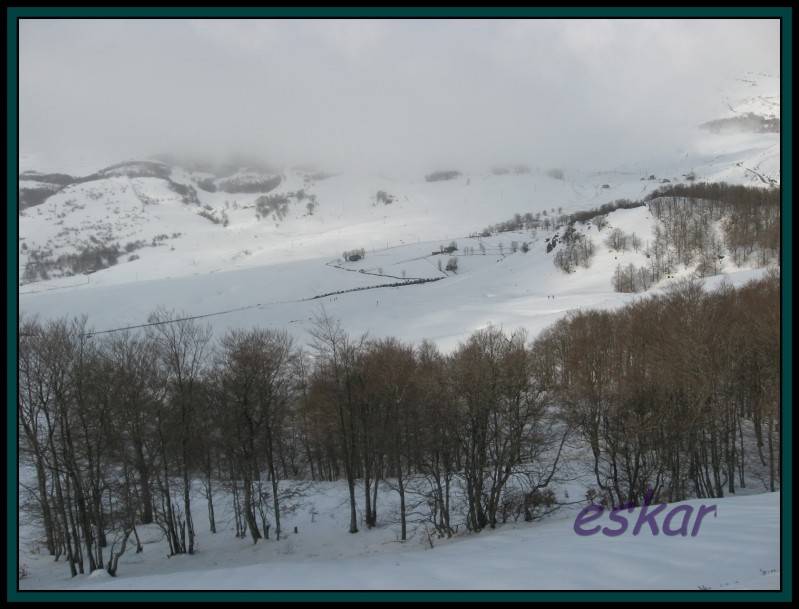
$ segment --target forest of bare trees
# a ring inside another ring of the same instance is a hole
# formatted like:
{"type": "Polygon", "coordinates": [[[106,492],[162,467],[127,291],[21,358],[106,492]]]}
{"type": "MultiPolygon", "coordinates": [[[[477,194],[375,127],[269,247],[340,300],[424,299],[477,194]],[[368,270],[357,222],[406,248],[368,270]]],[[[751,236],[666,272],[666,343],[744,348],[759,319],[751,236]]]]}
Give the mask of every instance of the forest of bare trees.
{"type": "Polygon", "coordinates": [[[661,500],[722,496],[748,483],[746,463],[755,458],[767,472],[762,483],[770,490],[779,488],[779,278],[775,273],[742,287],[707,292],[694,281],[615,311],[584,311],[567,316],[532,341],[521,331],[509,333],[493,327],[475,332],[452,353],[443,353],[430,341],[415,346],[396,339],[349,335],[336,321],[320,311],[308,346],[296,345],[286,332],[256,328],[231,331],[215,339],[207,327],[164,310],[152,314],[147,331],[94,334],[84,320],[20,320],[18,413],[21,459],[34,473],[22,506],[41,526],[48,552],[76,574],[104,568],[114,575],[123,552],[141,550],[136,525],[154,523],[162,529],[171,554],[193,554],[204,535],[217,534],[216,510],[220,501],[232,501],[236,535],[257,541],[281,537],[282,480],[343,480],[349,489],[349,532],[378,525],[378,491],[398,494],[400,538],[405,540],[410,519],[422,516],[439,536],[494,527],[510,518],[534,519],[538,510],[554,501],[550,483],[563,462],[564,443],[581,441],[591,455],[597,497],[610,503],[639,502],[650,487],[661,500]],[[456,516],[455,504],[462,505],[464,517],[456,516]]]}
{"type": "Polygon", "coordinates": [[[737,266],[766,266],[778,260],[780,251],[780,188],[747,187],[722,183],[689,182],[665,185],[638,201],[618,199],[591,210],[569,214],[549,215],[545,212],[517,214],[510,220],[487,227],[482,235],[508,231],[557,231],[554,236],[546,239],[548,253],[554,251],[553,264],[566,273],[589,266],[594,253],[592,241],[576,229],[576,223],[594,224],[600,232],[607,224],[607,214],[620,209],[631,209],[646,206],[657,222],[651,239],[644,241],[636,234],[626,234],[617,228],[612,230],[605,239],[607,246],[616,252],[630,249],[643,252],[648,260],[645,265],[618,265],[612,281],[615,292],[640,292],[675,273],[680,266],[694,269],[699,278],[719,274],[727,257],[737,266]]]}
{"type": "Polygon", "coordinates": [[[766,266],[778,260],[780,251],[780,192],[778,188],[760,188],[730,185],[722,183],[691,183],[664,187],[647,196],[648,209],[657,221],[653,236],[644,249],[649,262],[644,266],[629,265],[617,268],[613,281],[615,290],[622,292],[638,292],[674,273],[679,266],[694,267],[697,275],[703,277],[720,273],[724,260],[729,257],[736,266],[766,266]]]}
{"type": "Polygon", "coordinates": [[[578,312],[554,324],[539,339],[537,345],[548,357],[549,385],[557,395],[564,417],[581,433],[592,454],[597,487],[611,505],[641,501],[647,489],[654,489],[655,496],[672,502],[691,497],[719,497],[746,485],[746,463],[751,451],[768,473],[762,483],[773,492],[779,485],[779,279],[774,272],[766,278],[737,289],[727,286],[707,294],[696,281],[685,283],[663,295],[641,300],[615,312],[599,311],[578,312]]]}

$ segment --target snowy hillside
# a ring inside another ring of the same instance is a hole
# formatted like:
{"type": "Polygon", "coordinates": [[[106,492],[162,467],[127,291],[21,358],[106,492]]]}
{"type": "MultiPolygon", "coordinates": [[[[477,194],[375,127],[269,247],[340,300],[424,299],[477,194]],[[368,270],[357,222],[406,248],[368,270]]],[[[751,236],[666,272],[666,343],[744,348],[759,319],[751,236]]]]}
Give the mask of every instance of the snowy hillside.
{"type": "Polygon", "coordinates": [[[771,74],[747,72],[737,77],[732,79],[722,91],[722,102],[728,111],[728,116],[733,116],[748,113],[752,113],[767,117],[771,116],[780,117],[780,77],[771,74]]]}
{"type": "MultiPolygon", "coordinates": [[[[134,281],[140,266],[148,270],[138,278],[177,276],[339,254],[342,249],[361,247],[372,249],[431,240],[463,237],[516,213],[555,211],[569,213],[594,208],[616,199],[639,199],[663,183],[685,182],[688,173],[705,180],[744,183],[760,182],[756,174],[779,177],[770,166],[776,143],[767,148],[737,139],[726,144],[737,149],[721,156],[710,146],[701,159],[689,156],[658,172],[607,172],[569,175],[560,180],[534,170],[527,174],[462,176],[448,181],[398,180],[368,176],[339,175],[320,180],[290,169],[279,176],[280,184],[266,194],[241,192],[208,192],[181,170],[165,166],[171,178],[110,176],[60,187],[37,179],[21,179],[21,188],[38,192],[61,188],[40,204],[23,209],[20,218],[20,261],[23,284],[31,281],[24,276],[25,265],[37,255],[50,260],[88,250],[116,246],[119,252],[113,269],[103,273],[103,282],[134,281]],[[390,202],[378,200],[380,192],[390,195],[390,202]]],[[[55,264],[48,274],[54,278],[65,273],[55,264]]]]}
{"type": "MultiPolygon", "coordinates": [[[[319,180],[291,169],[279,176],[281,183],[267,194],[240,192],[206,192],[182,170],[164,167],[178,178],[112,176],[67,186],[41,204],[24,210],[20,219],[20,263],[24,266],[35,252],[45,251],[52,258],[93,247],[118,243],[122,253],[113,271],[104,273],[104,281],[130,281],[131,255],[140,256],[138,265],[147,268],[146,278],[184,275],[339,254],[343,249],[361,247],[372,249],[430,240],[464,237],[512,214],[561,208],[565,212],[588,209],[617,198],[638,198],[659,184],[655,180],[639,182],[639,176],[599,175],[558,180],[540,172],[518,175],[486,175],[462,176],[447,181],[401,180],[359,175],[338,175],[319,180]],[[191,188],[189,197],[176,191],[176,183],[191,188]],[[377,200],[380,192],[388,194],[389,200],[377,200]]],[[[22,180],[23,187],[38,185],[42,182],[22,180]]]]}
{"type": "MultiPolygon", "coordinates": [[[[191,316],[203,316],[220,336],[227,328],[259,326],[289,329],[301,343],[308,339],[305,331],[322,307],[352,333],[368,332],[372,336],[399,335],[414,342],[428,338],[449,349],[476,329],[492,324],[510,328],[525,327],[534,335],[571,309],[618,306],[639,296],[614,292],[611,281],[616,265],[646,262],[643,252],[613,252],[603,241],[614,226],[648,239],[652,221],[645,207],[609,213],[609,226],[600,230],[595,226],[585,229],[598,250],[589,268],[580,268],[568,275],[553,266],[553,254],[546,254],[546,234],[531,237],[530,232],[504,233],[490,237],[458,239],[458,272],[438,271],[438,262],[450,256],[432,253],[449,241],[433,241],[368,252],[362,261],[342,263],[334,259],[318,258],[232,271],[136,282],[134,272],[145,276],[151,264],[143,259],[129,264],[130,281],[102,285],[103,272],[93,275],[90,282],[70,288],[38,291],[36,285],[21,290],[20,308],[23,313],[44,318],[66,314],[87,314],[90,326],[99,331],[142,324],[151,312],[163,304],[191,316]],[[433,282],[398,286],[394,285],[412,278],[437,279],[433,282]],[[530,252],[512,251],[513,243],[529,242],[530,252]]],[[[728,267],[726,276],[737,285],[761,274],[763,270],[728,267]]]]}
{"type": "MultiPolygon", "coordinates": [[[[450,345],[477,328],[492,323],[538,331],[569,309],[626,302],[633,296],[614,293],[611,283],[617,265],[645,265],[644,251],[657,224],[645,207],[612,211],[603,233],[597,225],[581,227],[597,252],[589,268],[565,275],[554,267],[547,241],[561,231],[554,225],[547,229],[477,237],[486,227],[523,213],[552,218],[592,209],[619,199],[640,200],[660,186],[703,180],[763,186],[779,181],[779,135],[774,133],[702,134],[696,141],[696,149],[656,169],[650,166],[603,172],[563,172],[501,169],[436,181],[352,175],[326,176],[294,169],[272,174],[241,170],[224,178],[157,162],[125,164],[107,169],[64,187],[40,204],[23,209],[20,218],[20,310],[45,317],[88,314],[90,325],[99,330],[142,324],[156,307],[165,306],[193,315],[205,315],[216,328],[251,325],[288,326],[303,338],[302,326],[323,305],[353,332],[401,333],[408,338],[432,338],[450,345]],[[607,233],[615,228],[637,235],[643,245],[640,251],[611,251],[605,243],[607,233]],[[446,272],[447,256],[433,253],[456,240],[458,272],[446,272]],[[342,261],[342,251],[364,248],[367,257],[359,262],[342,261]],[[413,279],[438,279],[424,284],[382,287],[413,279]]],[[[27,173],[20,184],[50,184],[65,177],[27,173]]],[[[718,273],[747,272],[726,259],[718,273]]]]}
{"type": "MultiPolygon", "coordinates": [[[[58,168],[35,169],[35,157],[21,158],[20,193],[20,283],[42,283],[37,289],[79,284],[86,273],[98,271],[91,280],[103,284],[182,276],[339,255],[342,250],[361,247],[370,250],[421,242],[465,237],[517,213],[570,213],[587,210],[617,199],[640,199],[660,185],[698,181],[722,181],[735,184],[771,185],[779,183],[779,133],[726,129],[712,131],[695,126],[694,135],[681,150],[662,151],[646,161],[637,160],[616,168],[586,169],[515,166],[485,168],[484,172],[440,174],[379,176],[348,173],[329,175],[311,170],[182,165],[174,159],[128,161],[80,175],[61,174],[58,168]],[[72,281],[55,281],[73,275],[72,281]]],[[[762,75],[745,75],[720,93],[719,115],[707,118],[724,120],[752,113],[762,117],[779,117],[779,79],[762,75]]]]}

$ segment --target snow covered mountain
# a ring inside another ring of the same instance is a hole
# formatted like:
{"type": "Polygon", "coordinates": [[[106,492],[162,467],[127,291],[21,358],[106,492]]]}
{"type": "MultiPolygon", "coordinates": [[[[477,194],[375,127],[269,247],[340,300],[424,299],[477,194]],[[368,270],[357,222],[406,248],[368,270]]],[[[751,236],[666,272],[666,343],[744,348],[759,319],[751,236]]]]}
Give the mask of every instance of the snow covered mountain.
{"type": "MultiPolygon", "coordinates": [[[[20,284],[97,271],[91,280],[101,284],[197,274],[320,257],[337,256],[342,250],[362,247],[370,250],[432,240],[444,240],[467,236],[517,213],[556,212],[569,213],[591,209],[616,199],[639,199],[665,182],[708,181],[766,185],[779,183],[779,132],[750,129],[750,123],[723,123],[744,116],[779,121],[778,79],[749,75],[732,83],[732,92],[722,92],[723,106],[715,118],[723,127],[698,129],[696,138],[682,149],[648,162],[635,161],[617,169],[589,171],[566,168],[493,167],[479,173],[463,174],[455,168],[439,168],[425,176],[328,175],[318,171],[239,166],[212,167],[179,162],[170,158],[135,160],[115,164],[83,176],[27,170],[20,174],[20,284]]],[[[46,281],[42,288],[62,285],[46,281]]]]}
{"type": "MultiPolygon", "coordinates": [[[[151,312],[162,306],[210,325],[216,338],[233,328],[286,328],[300,346],[307,344],[313,319],[323,309],[351,335],[394,336],[416,345],[427,338],[449,352],[473,332],[491,325],[526,330],[532,338],[573,310],[618,308],[641,297],[640,292],[615,290],[614,279],[621,267],[642,268],[650,264],[648,249],[662,224],[649,205],[633,205],[664,186],[719,182],[767,189],[780,184],[779,77],[746,73],[719,92],[718,111],[693,127],[693,135],[678,149],[652,149],[652,155],[609,168],[597,159],[595,168],[515,163],[470,171],[458,166],[430,167],[428,173],[380,175],[352,172],[330,173],[321,168],[271,166],[246,158],[220,164],[162,155],[124,160],[100,168],[76,161],[77,169],[52,166],[29,154],[19,159],[19,307],[21,315],[48,318],[86,315],[92,332],[100,334],[144,327],[151,312]],[[605,207],[601,220],[589,214],[571,224],[592,256],[565,272],[554,263],[568,240],[565,218],[605,207]],[[609,242],[614,231],[638,245],[620,248],[609,242]]],[[[230,534],[233,512],[219,513],[221,535],[203,535],[197,555],[167,558],[162,531],[154,524],[140,527],[145,552],[125,554],[123,575],[112,580],[103,570],[73,578],[41,551],[39,522],[22,521],[20,556],[29,574],[20,581],[23,589],[154,588],[392,588],[399,577],[407,589],[513,588],[602,589],[750,589],[779,587],[779,496],[753,484],[737,496],[719,500],[719,514],[699,538],[663,537],[584,538],[573,534],[576,506],[592,483],[588,456],[575,454],[567,482],[556,486],[557,497],[566,507],[532,527],[518,522],[480,535],[433,542],[421,525],[413,530],[410,544],[396,544],[396,499],[390,484],[382,481],[380,526],[357,536],[342,533],[347,488],[340,482],[280,482],[304,487],[285,512],[284,531],[293,531],[278,543],[254,545],[230,534]]],[[[706,286],[739,285],[765,274],[765,263],[736,261],[727,249],[719,249],[714,272],[704,272],[706,286]]],[[[656,292],[695,272],[697,264],[681,264],[646,288],[656,292]]],[[[231,503],[226,490],[220,490],[223,505],[231,503]]],[[[203,506],[200,488],[194,506],[203,506]]],[[[701,500],[683,502],[697,508],[701,500]]]]}
{"type": "MultiPolygon", "coordinates": [[[[97,330],[142,324],[151,310],[163,305],[194,315],[207,315],[215,326],[266,324],[301,329],[322,303],[352,331],[399,333],[410,339],[435,338],[449,345],[487,323],[518,325],[537,331],[571,308],[626,302],[632,295],[615,293],[610,283],[616,266],[646,262],[642,251],[617,252],[607,247],[598,226],[583,227],[597,252],[591,267],[566,274],[553,267],[549,241],[556,229],[479,236],[486,227],[525,214],[554,218],[592,209],[619,199],[639,200],[663,185],[704,181],[763,186],[779,184],[779,132],[711,129],[696,127],[696,137],[681,150],[612,170],[592,171],[512,165],[468,174],[449,167],[414,176],[328,175],[318,170],[230,164],[222,168],[163,157],[117,163],[81,177],[27,170],[20,175],[20,308],[23,313],[51,316],[87,314],[97,330]],[[456,240],[460,263],[457,274],[437,267],[448,258],[432,253],[456,240]],[[362,248],[367,256],[359,261],[342,260],[342,252],[362,248]],[[397,287],[410,279],[437,279],[441,281],[397,287]],[[371,290],[393,290],[389,298],[371,290]]],[[[750,113],[773,118],[779,115],[777,78],[748,75],[720,94],[719,119],[750,113]]],[[[618,210],[607,216],[609,227],[636,234],[646,245],[656,222],[644,208],[618,210]]],[[[753,272],[727,262],[719,270],[746,278],[753,272]]]]}

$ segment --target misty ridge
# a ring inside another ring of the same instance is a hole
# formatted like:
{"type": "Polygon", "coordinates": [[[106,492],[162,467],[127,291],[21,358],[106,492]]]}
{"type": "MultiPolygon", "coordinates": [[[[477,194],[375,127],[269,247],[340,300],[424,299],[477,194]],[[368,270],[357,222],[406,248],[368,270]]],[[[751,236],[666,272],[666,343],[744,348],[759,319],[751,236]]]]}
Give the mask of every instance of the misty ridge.
{"type": "Polygon", "coordinates": [[[740,116],[712,120],[701,124],[700,127],[712,133],[743,133],[747,132],[756,133],[780,133],[780,118],[772,116],[763,116],[750,112],[740,116]]]}

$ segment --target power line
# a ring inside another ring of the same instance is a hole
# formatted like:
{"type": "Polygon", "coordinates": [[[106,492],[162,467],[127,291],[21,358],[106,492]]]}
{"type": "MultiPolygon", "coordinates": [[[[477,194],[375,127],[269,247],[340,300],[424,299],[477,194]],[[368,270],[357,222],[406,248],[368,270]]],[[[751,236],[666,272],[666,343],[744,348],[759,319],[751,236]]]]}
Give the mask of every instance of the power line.
{"type": "MultiPolygon", "coordinates": [[[[350,292],[363,291],[388,287],[399,287],[407,285],[418,285],[423,283],[436,282],[444,277],[435,277],[433,278],[423,278],[409,279],[404,281],[370,286],[363,286],[320,294],[295,300],[275,301],[244,306],[226,310],[150,322],[87,332],[79,335],[83,337],[91,337],[96,335],[140,329],[168,324],[207,318],[260,308],[273,305],[301,303],[350,292]]],[[[29,333],[19,333],[20,337],[30,337],[36,335],[29,333]]]]}

